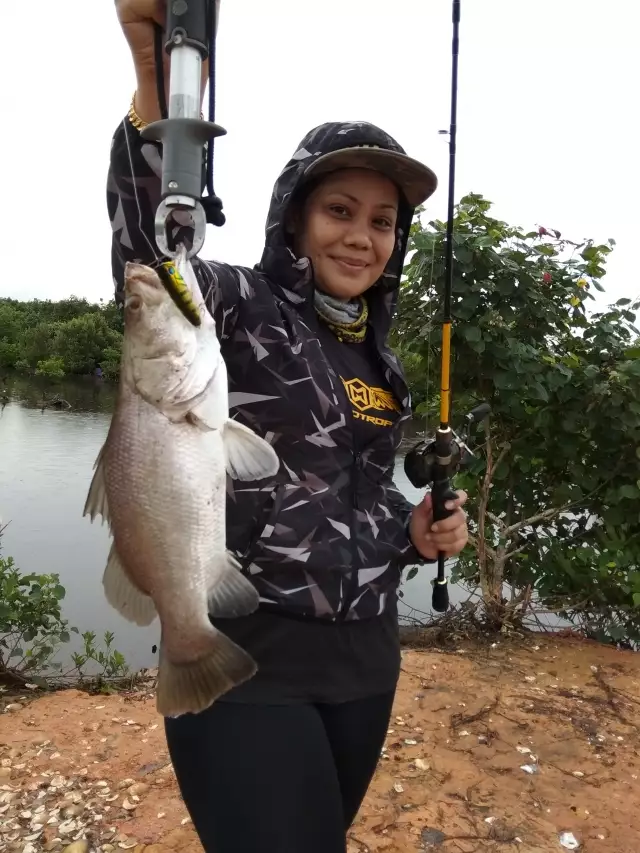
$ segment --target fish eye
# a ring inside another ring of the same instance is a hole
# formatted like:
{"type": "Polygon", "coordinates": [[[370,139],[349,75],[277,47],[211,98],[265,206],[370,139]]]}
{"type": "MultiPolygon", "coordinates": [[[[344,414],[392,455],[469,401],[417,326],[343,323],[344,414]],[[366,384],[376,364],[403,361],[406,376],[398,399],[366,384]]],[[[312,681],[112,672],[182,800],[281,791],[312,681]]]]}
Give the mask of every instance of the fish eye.
{"type": "Polygon", "coordinates": [[[133,294],[125,299],[125,309],[135,312],[139,311],[142,306],[142,300],[137,294],[133,294]]]}

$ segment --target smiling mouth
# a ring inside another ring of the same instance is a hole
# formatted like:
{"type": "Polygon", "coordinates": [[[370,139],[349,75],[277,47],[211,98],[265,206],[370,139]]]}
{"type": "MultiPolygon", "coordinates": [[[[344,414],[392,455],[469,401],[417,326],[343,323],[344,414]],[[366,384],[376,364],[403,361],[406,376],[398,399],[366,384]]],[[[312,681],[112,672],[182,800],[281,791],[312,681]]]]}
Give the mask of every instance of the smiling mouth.
{"type": "Polygon", "coordinates": [[[362,271],[368,267],[367,263],[362,261],[343,258],[336,257],[332,257],[331,259],[345,269],[354,272],[362,271]]]}

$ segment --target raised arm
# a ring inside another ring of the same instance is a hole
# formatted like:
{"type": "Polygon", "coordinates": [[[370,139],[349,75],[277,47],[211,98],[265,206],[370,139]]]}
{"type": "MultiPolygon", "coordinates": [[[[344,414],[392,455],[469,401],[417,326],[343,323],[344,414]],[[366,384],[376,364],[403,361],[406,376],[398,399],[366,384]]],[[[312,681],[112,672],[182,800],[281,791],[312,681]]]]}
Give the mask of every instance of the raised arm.
{"type": "MultiPolygon", "coordinates": [[[[111,258],[116,300],[121,301],[124,284],[124,268],[127,260],[150,264],[161,258],[154,236],[154,218],[161,196],[162,145],[144,140],[140,133],[141,128],[161,117],[158,103],[154,49],[154,22],[163,24],[165,16],[164,3],[159,0],[118,0],[116,8],[124,32],[132,52],[136,78],[136,89],[128,115],[124,117],[113,135],[107,183],[107,206],[113,234],[111,258]]],[[[222,263],[205,262],[194,259],[194,268],[209,309],[214,316],[220,333],[224,317],[224,332],[228,333],[235,320],[240,294],[240,280],[234,268],[222,263]]],[[[208,69],[205,63],[203,69],[203,94],[208,69]]],[[[168,86],[169,68],[165,59],[165,80],[168,86]]],[[[187,225],[182,236],[188,240],[190,231],[187,225]]],[[[174,233],[174,237],[179,241],[182,235],[174,233]]]]}

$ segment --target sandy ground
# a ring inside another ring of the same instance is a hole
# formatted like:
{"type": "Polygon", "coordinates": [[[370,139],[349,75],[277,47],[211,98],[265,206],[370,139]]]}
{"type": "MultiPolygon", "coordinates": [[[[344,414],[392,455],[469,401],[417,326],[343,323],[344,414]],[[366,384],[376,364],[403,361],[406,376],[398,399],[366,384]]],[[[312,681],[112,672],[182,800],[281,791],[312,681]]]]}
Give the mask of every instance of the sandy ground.
{"type": "MultiPolygon", "coordinates": [[[[417,851],[523,851],[531,853],[576,849],[590,853],[636,853],[640,848],[640,656],[557,636],[523,643],[428,651],[406,650],[393,720],[376,777],[349,838],[349,853],[417,851]]],[[[71,853],[109,853],[127,848],[137,853],[202,852],[178,792],[152,693],[100,696],[70,690],[37,698],[16,696],[5,702],[0,719],[0,850],[34,853],[67,850],[71,853]]]]}

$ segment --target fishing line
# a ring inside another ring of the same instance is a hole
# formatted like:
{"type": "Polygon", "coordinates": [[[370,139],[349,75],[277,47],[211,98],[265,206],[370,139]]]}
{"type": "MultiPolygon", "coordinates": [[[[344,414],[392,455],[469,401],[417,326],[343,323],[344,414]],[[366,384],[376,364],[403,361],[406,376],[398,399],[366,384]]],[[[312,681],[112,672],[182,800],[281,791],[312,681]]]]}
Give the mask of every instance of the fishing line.
{"type": "Polygon", "coordinates": [[[129,138],[129,131],[130,123],[127,116],[123,121],[123,128],[131,175],[131,183],[138,212],[138,230],[150,248],[155,261],[157,262],[162,260],[158,253],[156,243],[150,240],[142,226],[143,216],[142,208],[139,197],[134,165],[134,161],[129,138]]]}

